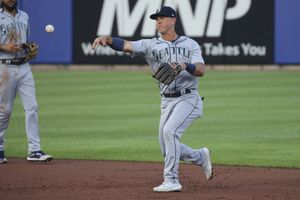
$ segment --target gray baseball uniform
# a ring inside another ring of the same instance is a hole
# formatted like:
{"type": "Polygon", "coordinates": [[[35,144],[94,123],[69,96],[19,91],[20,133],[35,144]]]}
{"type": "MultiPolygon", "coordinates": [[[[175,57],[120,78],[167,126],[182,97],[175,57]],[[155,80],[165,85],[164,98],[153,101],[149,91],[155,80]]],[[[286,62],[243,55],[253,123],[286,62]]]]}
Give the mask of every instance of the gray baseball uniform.
{"type": "MultiPolygon", "coordinates": [[[[194,120],[201,117],[203,113],[202,106],[202,100],[198,93],[198,83],[199,77],[193,75],[186,71],[182,71],[176,79],[169,85],[159,84],[160,90],[162,96],[161,105],[161,115],[159,129],[159,137],[161,152],[165,159],[164,174],[164,179],[175,183],[179,183],[178,178],[179,160],[191,161],[197,164],[202,164],[203,160],[199,149],[195,150],[182,143],[179,141],[185,130],[194,120]],[[174,97],[174,94],[181,94],[177,97],[174,97]]],[[[184,36],[180,36],[175,40],[171,42],[163,40],[162,38],[144,39],[131,42],[133,47],[133,56],[139,55],[144,57],[152,69],[154,71],[155,71],[159,63],[170,63],[174,62],[181,63],[204,63],[201,53],[200,46],[195,41],[188,37],[184,36]]]]}
{"type": "MultiPolygon", "coordinates": [[[[0,151],[4,151],[5,135],[13,107],[13,105],[17,92],[20,95],[25,112],[26,131],[28,140],[28,151],[31,152],[41,150],[38,123],[38,106],[36,100],[34,80],[29,63],[27,62],[20,65],[12,65],[0,64],[0,71],[1,84],[0,89],[0,151]]],[[[10,43],[19,44],[25,43],[27,39],[28,25],[29,16],[25,12],[18,10],[17,14],[13,17],[6,12],[0,9],[0,16],[1,20],[0,25],[0,44],[6,44],[10,43]]],[[[3,51],[0,51],[0,59],[8,59],[21,58],[25,52],[20,51],[15,54],[3,51]]]]}

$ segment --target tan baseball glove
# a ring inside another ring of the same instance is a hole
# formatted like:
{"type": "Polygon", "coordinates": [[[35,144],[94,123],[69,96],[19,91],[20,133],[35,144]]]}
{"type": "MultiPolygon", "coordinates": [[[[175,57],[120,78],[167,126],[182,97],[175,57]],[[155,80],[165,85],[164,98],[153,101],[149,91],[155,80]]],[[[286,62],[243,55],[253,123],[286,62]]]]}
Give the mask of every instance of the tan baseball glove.
{"type": "Polygon", "coordinates": [[[29,61],[37,56],[38,52],[38,44],[32,41],[31,42],[25,43],[22,44],[22,48],[26,51],[26,55],[24,59],[25,62],[29,61]]]}
{"type": "Polygon", "coordinates": [[[170,83],[175,80],[175,79],[183,69],[181,65],[177,63],[170,63],[172,64],[166,63],[163,63],[159,64],[157,69],[156,71],[152,76],[160,82],[166,85],[172,84],[170,83]]]}

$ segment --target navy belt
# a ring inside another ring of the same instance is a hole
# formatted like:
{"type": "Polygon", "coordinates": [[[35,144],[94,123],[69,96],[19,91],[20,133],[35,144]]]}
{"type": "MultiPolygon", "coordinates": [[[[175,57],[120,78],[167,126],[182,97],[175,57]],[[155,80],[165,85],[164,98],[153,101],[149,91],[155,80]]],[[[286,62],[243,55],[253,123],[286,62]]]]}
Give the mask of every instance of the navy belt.
{"type": "Polygon", "coordinates": [[[162,97],[163,96],[167,98],[173,98],[182,96],[182,95],[191,93],[191,89],[183,89],[185,90],[180,90],[173,93],[162,93],[162,97]]]}
{"type": "Polygon", "coordinates": [[[17,58],[13,59],[0,59],[0,64],[13,65],[20,65],[24,63],[25,63],[24,58],[17,58]]]}

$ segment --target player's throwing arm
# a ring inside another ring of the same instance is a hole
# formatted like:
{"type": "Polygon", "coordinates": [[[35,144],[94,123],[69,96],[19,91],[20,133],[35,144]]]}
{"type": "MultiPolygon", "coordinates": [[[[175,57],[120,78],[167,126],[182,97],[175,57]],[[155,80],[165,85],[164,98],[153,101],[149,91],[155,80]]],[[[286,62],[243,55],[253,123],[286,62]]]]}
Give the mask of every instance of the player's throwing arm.
{"type": "Polygon", "coordinates": [[[128,53],[132,53],[133,51],[133,50],[132,46],[131,41],[128,41],[118,37],[105,36],[101,36],[97,38],[96,38],[93,43],[92,48],[94,49],[100,46],[109,46],[113,49],[117,51],[123,51],[128,53]]]}

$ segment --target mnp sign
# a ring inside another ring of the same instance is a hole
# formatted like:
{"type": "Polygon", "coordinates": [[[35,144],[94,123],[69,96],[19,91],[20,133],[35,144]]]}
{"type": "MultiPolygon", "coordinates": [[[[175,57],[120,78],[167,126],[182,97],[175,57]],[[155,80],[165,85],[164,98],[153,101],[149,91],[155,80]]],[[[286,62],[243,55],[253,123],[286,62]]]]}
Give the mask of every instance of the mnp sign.
{"type": "Polygon", "coordinates": [[[198,42],[201,46],[206,63],[213,64],[264,64],[273,63],[274,21],[274,1],[234,0],[129,0],[89,0],[89,3],[79,0],[75,0],[73,13],[74,27],[73,53],[74,63],[129,64],[140,64],[145,62],[140,59],[133,59],[128,56],[124,56],[122,52],[116,52],[108,47],[102,47],[95,50],[91,48],[92,43],[95,37],[102,35],[110,35],[122,37],[129,40],[135,40],[156,37],[157,33],[155,29],[155,21],[149,18],[160,6],[165,5],[171,6],[178,12],[176,29],[178,34],[190,36],[198,42]]]}

